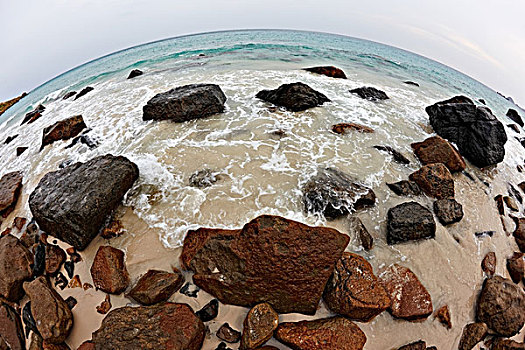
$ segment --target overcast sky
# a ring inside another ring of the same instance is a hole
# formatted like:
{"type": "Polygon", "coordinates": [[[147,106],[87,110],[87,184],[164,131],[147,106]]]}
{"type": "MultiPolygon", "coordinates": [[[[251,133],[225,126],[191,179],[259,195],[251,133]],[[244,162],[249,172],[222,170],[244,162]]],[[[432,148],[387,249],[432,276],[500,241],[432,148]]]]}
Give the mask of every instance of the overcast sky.
{"type": "Polygon", "coordinates": [[[518,103],[525,104],[525,0],[385,0],[361,1],[347,0],[303,0],[299,1],[279,0],[0,0],[0,32],[2,36],[0,47],[0,101],[30,90],[59,74],[87,61],[120,49],[155,40],[185,34],[217,30],[253,28],[280,28],[310,30],[337,33],[371,40],[399,47],[439,61],[467,74],[507,96],[512,96],[518,103]]]}

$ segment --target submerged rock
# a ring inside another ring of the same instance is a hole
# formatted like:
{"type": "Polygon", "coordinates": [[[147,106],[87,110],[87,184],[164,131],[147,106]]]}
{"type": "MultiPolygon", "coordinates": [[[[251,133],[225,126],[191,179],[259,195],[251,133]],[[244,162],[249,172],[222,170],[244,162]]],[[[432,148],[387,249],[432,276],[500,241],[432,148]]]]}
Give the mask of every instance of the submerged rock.
{"type": "Polygon", "coordinates": [[[46,174],[41,180],[29,198],[29,206],[36,221],[42,230],[50,233],[79,250],[83,250],[99,232],[103,227],[108,218],[117,207],[125,194],[138,177],[138,169],[136,165],[124,157],[120,156],[105,155],[94,158],[85,163],[77,163],[57,171],[46,174]]]}
{"type": "Polygon", "coordinates": [[[264,101],[269,102],[275,105],[283,107],[291,111],[296,112],[301,111],[318,106],[331,101],[325,95],[300,82],[282,85],[278,88],[273,90],[263,90],[257,93],[256,97],[264,101]]]}
{"type": "Polygon", "coordinates": [[[455,194],[454,191],[454,181],[450,172],[446,166],[441,163],[437,163],[424,166],[409,176],[409,180],[416,182],[421,189],[428,195],[437,199],[453,198],[455,194]]]}
{"type": "Polygon", "coordinates": [[[227,98],[219,86],[214,84],[192,84],[175,88],[163,93],[160,93],[151,98],[143,108],[143,120],[170,120],[176,122],[183,122],[195,119],[204,118],[224,111],[224,105],[227,98]]]}
{"type": "Polygon", "coordinates": [[[130,282],[130,278],[124,260],[124,252],[118,249],[108,246],[100,246],[93,261],[90,271],[95,287],[109,294],[119,294],[127,288],[130,282]]]}
{"type": "Polygon", "coordinates": [[[22,323],[19,314],[12,307],[5,303],[0,302],[0,349],[4,349],[2,346],[2,340],[6,345],[6,349],[17,350],[25,350],[26,348],[24,333],[22,323]]]}
{"type": "Polygon", "coordinates": [[[488,328],[486,324],[481,322],[477,322],[475,323],[471,323],[466,325],[463,330],[459,343],[458,350],[469,350],[473,349],[475,345],[482,341],[488,333],[488,328]]]}
{"type": "Polygon", "coordinates": [[[139,279],[137,283],[131,290],[128,295],[128,296],[143,305],[152,305],[162,301],[166,301],[181,287],[184,282],[184,279],[181,273],[177,270],[173,273],[156,270],[150,270],[139,279]]]}
{"type": "Polygon", "coordinates": [[[348,129],[349,130],[364,133],[374,133],[373,129],[369,127],[355,123],[340,123],[332,126],[332,130],[334,133],[341,134],[347,134],[348,129]]]}
{"type": "Polygon", "coordinates": [[[76,96],[74,100],[76,100],[81,97],[85,95],[93,90],[94,90],[94,88],[89,86],[84,88],[83,88],[76,96]]]}
{"type": "Polygon", "coordinates": [[[189,181],[190,186],[199,188],[203,188],[211,186],[219,180],[219,173],[211,170],[212,169],[205,169],[196,172],[191,175],[189,181]]]}
{"type": "Polygon", "coordinates": [[[506,116],[513,121],[518,124],[522,127],[524,127],[524,123],[521,117],[516,110],[511,108],[511,109],[508,110],[506,116]]]}
{"type": "Polygon", "coordinates": [[[436,225],[432,213],[426,208],[416,202],[407,202],[398,205],[392,208],[388,211],[387,224],[387,243],[390,245],[415,240],[431,238],[435,238],[436,225]]]}
{"type": "Polygon", "coordinates": [[[422,192],[420,188],[416,182],[412,181],[403,180],[395,183],[387,183],[387,186],[396,194],[400,196],[417,196],[422,194],[422,192]]]}
{"type": "Polygon", "coordinates": [[[444,305],[436,311],[435,316],[447,329],[451,329],[452,327],[450,312],[448,305],[444,305]]]}
{"type": "Polygon", "coordinates": [[[360,87],[362,88],[357,88],[349,91],[354,94],[355,94],[364,99],[366,99],[370,101],[376,101],[389,99],[389,98],[386,93],[380,90],[373,87],[360,87]]]}
{"type": "Polygon", "coordinates": [[[26,114],[21,124],[22,125],[28,123],[32,123],[41,117],[43,112],[46,110],[45,106],[41,104],[39,104],[34,110],[26,114]]]}
{"type": "Polygon", "coordinates": [[[466,166],[464,159],[454,147],[446,140],[439,136],[433,136],[421,142],[412,143],[411,146],[419,160],[425,165],[437,163],[442,163],[452,172],[459,172],[464,170],[466,166]]]}
{"type": "Polygon", "coordinates": [[[43,131],[42,145],[41,148],[42,149],[47,145],[59,140],[67,140],[76,136],[86,127],[82,115],[78,115],[58,122],[50,126],[46,127],[43,131]]]}
{"type": "Polygon", "coordinates": [[[248,306],[267,301],[277,312],[284,313],[295,312],[309,314],[315,313],[325,285],[332,272],[335,265],[349,242],[349,237],[333,229],[324,227],[312,227],[276,216],[262,215],[246,224],[241,230],[229,230],[201,228],[195,231],[189,231],[185,238],[181,258],[182,267],[196,272],[193,277],[194,283],[226,304],[248,306]],[[297,259],[300,255],[301,264],[297,264],[297,259]]]}
{"type": "Polygon", "coordinates": [[[488,108],[477,106],[469,99],[463,96],[458,96],[451,99],[439,102],[431,106],[426,107],[426,111],[430,118],[430,124],[438,135],[456,144],[460,153],[478,167],[483,167],[496,164],[502,161],[505,155],[505,151],[504,146],[507,140],[507,136],[503,125],[492,113],[488,108]]]}
{"type": "Polygon", "coordinates": [[[143,71],[142,71],[138,69],[133,69],[130,73],[127,79],[131,79],[141,75],[143,75],[143,71]]]}
{"type": "Polygon", "coordinates": [[[0,215],[1,215],[11,210],[16,204],[18,200],[22,186],[23,176],[21,172],[12,172],[4,175],[0,180],[0,215]]]}
{"type": "Polygon", "coordinates": [[[329,77],[336,78],[347,79],[347,78],[345,74],[342,70],[333,66],[318,66],[320,67],[303,68],[303,70],[318,74],[324,75],[329,77]]]}
{"type": "Polygon", "coordinates": [[[247,350],[256,348],[267,342],[273,335],[279,324],[279,316],[268,303],[261,303],[250,309],[243,323],[243,329],[240,349],[247,350]]]}
{"type": "Polygon", "coordinates": [[[9,234],[0,238],[0,296],[12,302],[17,302],[24,296],[23,285],[24,281],[29,280],[32,275],[33,256],[29,251],[15,236],[9,234]]]}
{"type": "Polygon", "coordinates": [[[460,221],[463,217],[463,212],[462,205],[452,198],[448,198],[444,199],[439,199],[433,203],[434,211],[440,222],[444,225],[449,225],[460,221]]]}
{"type": "Polygon", "coordinates": [[[320,173],[308,181],[303,188],[303,202],[307,213],[322,214],[329,219],[334,219],[338,217],[346,215],[353,211],[362,209],[375,204],[376,198],[375,194],[373,190],[357,182],[348,175],[335,169],[329,168],[320,171],[320,173]]]}
{"type": "Polygon", "coordinates": [[[401,153],[393,148],[389,146],[377,146],[377,145],[373,147],[378,150],[386,152],[392,155],[393,159],[398,163],[403,164],[410,164],[410,160],[407,158],[401,153]]]}

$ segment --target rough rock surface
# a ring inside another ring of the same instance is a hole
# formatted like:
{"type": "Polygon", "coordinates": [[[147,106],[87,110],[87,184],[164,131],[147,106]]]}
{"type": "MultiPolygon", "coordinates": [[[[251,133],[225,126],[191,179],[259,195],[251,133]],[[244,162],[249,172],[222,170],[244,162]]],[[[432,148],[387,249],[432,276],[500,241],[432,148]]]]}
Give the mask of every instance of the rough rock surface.
{"type": "Polygon", "coordinates": [[[378,276],[383,281],[392,301],[392,304],[389,310],[393,317],[410,320],[423,319],[432,314],[433,310],[431,297],[427,290],[421,283],[415,274],[408,268],[395,264],[393,264],[378,276]]]}
{"type": "Polygon", "coordinates": [[[196,313],[197,317],[198,317],[204,322],[208,322],[216,318],[218,314],[219,310],[219,303],[217,299],[212,299],[211,301],[204,306],[198,311],[196,313]]]}
{"type": "MultiPolygon", "coordinates": [[[[2,341],[7,345],[7,349],[18,350],[25,350],[25,340],[24,333],[21,320],[19,314],[10,306],[6,303],[0,302],[0,344],[2,343],[2,341]]],[[[3,347],[0,345],[0,350],[3,347]]]]}
{"type": "Polygon", "coordinates": [[[450,172],[446,166],[441,163],[437,163],[424,166],[409,176],[409,180],[416,182],[423,191],[426,194],[437,199],[450,198],[454,197],[454,181],[450,172]]]}
{"type": "Polygon", "coordinates": [[[408,85],[412,85],[417,87],[421,86],[417,83],[412,81],[404,81],[404,83],[408,85]]]}
{"type": "Polygon", "coordinates": [[[483,167],[496,164],[502,161],[505,155],[505,151],[504,146],[507,140],[507,136],[503,125],[492,113],[488,108],[475,105],[471,100],[463,96],[457,96],[451,99],[439,102],[431,106],[426,107],[426,111],[430,118],[430,123],[437,134],[451,142],[456,144],[460,153],[478,167],[483,167]]]}
{"type": "Polygon", "coordinates": [[[211,186],[220,179],[219,172],[214,171],[210,169],[204,169],[194,173],[190,176],[189,181],[190,186],[199,188],[203,188],[211,186]]]}
{"type": "Polygon", "coordinates": [[[410,164],[410,160],[407,158],[400,152],[396,150],[390,146],[381,146],[376,145],[374,148],[381,151],[387,152],[392,155],[393,159],[398,163],[403,164],[410,164]]]}
{"type": "Polygon", "coordinates": [[[138,69],[133,69],[130,73],[127,79],[131,79],[138,76],[143,75],[143,71],[142,71],[138,69]]]}
{"type": "Polygon", "coordinates": [[[336,313],[353,320],[364,322],[368,322],[388,308],[391,304],[390,297],[381,281],[374,275],[372,266],[362,257],[356,254],[345,252],[342,257],[337,263],[331,278],[328,282],[324,291],[323,298],[329,309],[336,313]]]}
{"type": "Polygon", "coordinates": [[[203,229],[188,232],[185,238],[181,258],[183,268],[194,271],[193,281],[196,285],[218,298],[222,303],[246,306],[252,306],[262,302],[268,302],[277,312],[284,313],[296,312],[314,315],[326,284],[337,261],[341,256],[349,241],[349,237],[333,229],[324,227],[312,227],[276,216],[264,215],[251,220],[241,230],[203,229]]]}
{"type": "Polygon", "coordinates": [[[303,189],[303,202],[307,213],[318,213],[323,214],[326,218],[331,219],[346,215],[355,210],[359,210],[375,204],[376,198],[375,194],[373,190],[359,183],[348,175],[333,168],[321,169],[318,174],[309,180],[305,185],[303,189]]]}
{"type": "Polygon", "coordinates": [[[366,336],[356,324],[349,320],[343,317],[333,317],[331,318],[319,319],[311,321],[289,322],[285,322],[280,324],[275,333],[275,338],[284,344],[296,350],[359,350],[363,349],[367,339],[366,336]]]}
{"type": "Polygon", "coordinates": [[[373,129],[369,127],[355,123],[340,123],[332,126],[332,130],[334,133],[341,134],[347,134],[349,130],[350,131],[354,131],[364,133],[374,133],[373,129]]]}
{"type": "Polygon", "coordinates": [[[124,157],[120,156],[105,155],[94,158],[85,163],[77,163],[57,171],[46,174],[41,180],[29,198],[29,206],[37,223],[43,231],[51,233],[58,238],[70,244],[79,250],[83,250],[99,232],[103,227],[108,217],[117,207],[125,194],[138,177],[138,169],[136,165],[124,157]]]}
{"type": "Polygon", "coordinates": [[[390,245],[407,241],[431,238],[435,237],[436,226],[433,215],[429,210],[418,203],[413,201],[400,204],[390,209],[387,215],[387,241],[390,245]]]}
{"type": "Polygon", "coordinates": [[[485,279],[477,304],[476,315],[478,320],[487,324],[490,329],[504,336],[510,337],[518,333],[523,326],[525,319],[525,296],[523,291],[511,281],[496,275],[496,276],[485,279]]]}
{"type": "Polygon", "coordinates": [[[32,111],[27,113],[24,118],[21,124],[22,125],[26,123],[32,123],[38,119],[42,116],[42,114],[45,110],[46,109],[44,105],[40,104],[32,111]]]}
{"type": "Polygon", "coordinates": [[[201,320],[196,316],[188,305],[173,303],[162,303],[156,305],[144,307],[124,307],[112,310],[103,320],[99,329],[93,333],[92,340],[96,349],[105,349],[110,343],[113,349],[136,349],[197,350],[201,349],[205,334],[205,327],[201,320]]]}
{"type": "Polygon", "coordinates": [[[488,252],[484,258],[483,259],[481,265],[483,271],[489,276],[490,276],[494,275],[496,268],[497,261],[495,252],[488,252]]]}
{"type": "Polygon", "coordinates": [[[397,349],[398,350],[425,350],[427,349],[425,341],[420,340],[404,345],[397,349]]]}
{"type": "Polygon", "coordinates": [[[433,206],[434,212],[438,218],[440,222],[444,225],[452,224],[460,221],[463,217],[463,209],[461,204],[457,202],[454,198],[447,198],[445,199],[439,199],[435,201],[433,206]]]}
{"type": "Polygon", "coordinates": [[[386,93],[380,90],[373,87],[361,87],[349,91],[354,94],[355,94],[364,99],[366,99],[370,101],[376,101],[389,99],[389,98],[386,93]]]}
{"type": "Polygon", "coordinates": [[[521,252],[525,253],[525,218],[520,218],[516,220],[516,228],[513,234],[513,236],[521,252]]]}
{"type": "Polygon", "coordinates": [[[93,90],[94,90],[94,88],[89,86],[84,88],[76,95],[74,100],[76,100],[81,97],[85,95],[93,90]]]}
{"type": "Polygon", "coordinates": [[[179,271],[172,273],[164,271],[154,270],[149,270],[146,274],[142,276],[128,294],[128,296],[143,305],[152,305],[169,299],[173,293],[174,293],[181,287],[184,282],[184,279],[182,275],[179,271]]]}
{"type": "Polygon", "coordinates": [[[22,186],[23,176],[21,172],[11,172],[4,175],[0,180],[0,214],[8,211],[16,205],[22,186]]]}
{"type": "Polygon", "coordinates": [[[110,246],[100,246],[93,261],[90,271],[95,287],[109,294],[119,294],[127,288],[130,282],[130,278],[124,260],[124,252],[110,246]]]}
{"type": "Polygon", "coordinates": [[[31,282],[24,283],[24,289],[30,298],[31,304],[31,312],[36,322],[36,326],[40,334],[45,341],[52,344],[59,344],[65,341],[73,326],[73,315],[67,303],[62,298],[50,285],[46,277],[42,276],[31,282]]]}
{"type": "Polygon", "coordinates": [[[295,82],[297,83],[285,84],[273,90],[263,90],[257,93],[256,97],[264,101],[269,102],[275,105],[283,107],[291,111],[296,112],[301,111],[318,106],[331,101],[325,95],[300,82],[295,82]]]}
{"type": "Polygon", "coordinates": [[[66,254],[63,249],[62,249],[57,245],[47,244],[45,251],[45,273],[51,275],[55,275],[60,269],[66,258],[66,254]]]}
{"type": "Polygon", "coordinates": [[[448,305],[444,305],[436,311],[435,316],[443,325],[447,327],[447,329],[451,329],[452,327],[451,317],[450,312],[448,305]]]}
{"type": "Polygon", "coordinates": [[[47,145],[59,140],[67,140],[76,136],[86,127],[86,125],[81,115],[77,115],[64,120],[58,122],[50,126],[46,127],[43,131],[42,143],[41,150],[47,145]]]}
{"type": "Polygon", "coordinates": [[[71,92],[67,92],[63,97],[63,100],[69,99],[70,98],[74,96],[74,94],[75,96],[77,92],[75,91],[69,91],[71,92]]]}
{"type": "Polygon", "coordinates": [[[480,342],[485,338],[488,333],[488,328],[486,324],[481,322],[472,323],[468,324],[464,327],[462,335],[459,343],[458,350],[471,350],[474,346],[480,342]]]}
{"type": "Polygon", "coordinates": [[[347,79],[347,78],[344,72],[340,69],[333,66],[320,66],[316,67],[304,68],[303,70],[318,74],[324,75],[329,77],[336,78],[347,79]]]}
{"type": "Polygon", "coordinates": [[[516,110],[511,108],[511,109],[508,110],[506,116],[522,127],[524,127],[524,123],[521,117],[516,110]]]}
{"type": "Polygon", "coordinates": [[[9,301],[16,302],[21,299],[24,294],[23,288],[23,282],[31,278],[32,274],[33,255],[26,248],[15,236],[9,234],[0,238],[0,295],[9,301]]]}
{"type": "Polygon", "coordinates": [[[240,341],[241,337],[241,332],[238,331],[230,327],[229,323],[224,323],[218,330],[216,334],[216,336],[220,339],[229,343],[236,343],[240,341]]]}
{"type": "Polygon", "coordinates": [[[361,220],[357,217],[351,217],[349,220],[349,232],[353,232],[359,237],[361,244],[366,251],[372,249],[374,240],[373,238],[364,225],[361,220]]]}
{"type": "Polygon", "coordinates": [[[511,278],[514,283],[518,284],[524,278],[525,266],[524,253],[514,252],[512,256],[507,259],[507,269],[511,278]]]}
{"type": "Polygon", "coordinates": [[[226,97],[220,87],[214,84],[191,84],[172,89],[166,92],[157,94],[151,99],[147,103],[143,108],[143,120],[164,120],[168,119],[175,122],[183,122],[195,119],[203,118],[223,112],[226,97]]]}
{"type": "Polygon", "coordinates": [[[525,348],[525,344],[523,343],[519,343],[513,340],[509,339],[506,339],[499,338],[495,339],[491,346],[490,350],[524,350],[525,348]]]}
{"type": "Polygon", "coordinates": [[[413,143],[411,145],[417,157],[424,165],[438,163],[442,163],[452,172],[459,172],[464,170],[466,166],[464,159],[454,147],[446,140],[439,136],[433,136],[421,142],[413,143]]]}
{"type": "Polygon", "coordinates": [[[254,349],[264,344],[272,337],[274,332],[277,328],[279,323],[279,316],[268,303],[262,303],[253,307],[248,313],[243,323],[243,329],[240,349],[246,350],[250,349],[254,349]]]}
{"type": "Polygon", "coordinates": [[[422,194],[421,190],[416,182],[404,180],[394,183],[387,183],[387,186],[396,194],[400,196],[416,196],[422,194]]]}

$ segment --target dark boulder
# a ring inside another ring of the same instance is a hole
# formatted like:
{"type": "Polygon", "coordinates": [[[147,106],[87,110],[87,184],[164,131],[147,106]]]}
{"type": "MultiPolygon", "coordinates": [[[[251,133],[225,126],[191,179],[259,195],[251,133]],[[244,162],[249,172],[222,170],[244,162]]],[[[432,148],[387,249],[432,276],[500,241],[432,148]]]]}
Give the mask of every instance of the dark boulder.
{"type": "Polygon", "coordinates": [[[397,349],[398,350],[425,350],[427,349],[426,344],[426,342],[422,340],[420,340],[404,345],[397,349]]]}
{"type": "Polygon", "coordinates": [[[373,87],[360,87],[362,88],[358,88],[351,90],[349,92],[357,95],[363,99],[366,99],[370,101],[376,101],[389,99],[389,98],[386,93],[380,90],[373,87]]]}
{"type": "Polygon", "coordinates": [[[279,88],[272,90],[263,90],[257,93],[256,97],[264,101],[269,102],[275,105],[283,107],[291,111],[296,112],[301,111],[318,106],[331,101],[325,95],[313,89],[304,83],[297,82],[295,83],[281,85],[279,88]]]}
{"type": "Polygon", "coordinates": [[[522,127],[524,126],[524,123],[521,117],[515,109],[509,109],[506,115],[507,117],[513,121],[518,124],[522,127]]]}
{"type": "Polygon", "coordinates": [[[438,163],[442,163],[452,172],[459,172],[464,170],[466,166],[464,159],[455,148],[447,141],[439,136],[433,136],[421,142],[413,143],[411,145],[416,155],[423,165],[438,163]]]}
{"type": "Polygon", "coordinates": [[[94,88],[89,86],[84,88],[76,95],[76,96],[74,100],[76,100],[81,97],[85,95],[91,91],[95,89],[94,88]]]}
{"type": "Polygon", "coordinates": [[[422,192],[420,188],[416,182],[412,181],[403,180],[395,183],[387,183],[387,186],[396,194],[400,196],[417,196],[422,194],[422,192]]]}
{"type": "Polygon", "coordinates": [[[347,78],[344,72],[340,69],[333,66],[321,66],[317,67],[305,68],[303,70],[318,74],[324,75],[329,77],[336,78],[347,79],[347,78]]]}
{"type": "Polygon", "coordinates": [[[359,237],[361,244],[365,250],[370,250],[373,246],[374,240],[372,236],[368,231],[362,222],[360,218],[356,217],[351,217],[349,221],[349,233],[352,232],[359,237]]]}
{"type": "Polygon", "coordinates": [[[24,146],[22,147],[17,147],[16,150],[16,155],[19,156],[23,153],[29,148],[24,146]]]}
{"type": "Polygon", "coordinates": [[[32,111],[26,114],[21,124],[22,125],[28,123],[32,123],[38,119],[42,116],[42,114],[45,110],[46,109],[44,105],[40,104],[32,111]]]}
{"type": "Polygon", "coordinates": [[[0,180],[0,215],[6,213],[12,209],[16,204],[18,200],[22,186],[23,176],[21,172],[12,172],[4,175],[0,180]]]}
{"type": "Polygon", "coordinates": [[[226,304],[250,306],[267,301],[277,312],[284,313],[296,312],[314,315],[326,284],[337,261],[341,256],[349,241],[348,236],[326,227],[312,227],[276,216],[263,215],[256,218],[239,230],[206,229],[202,228],[195,231],[189,231],[185,238],[181,258],[183,268],[194,271],[193,282],[226,304]],[[297,263],[299,256],[301,263],[297,263]]]}
{"type": "Polygon", "coordinates": [[[74,96],[74,94],[75,96],[77,92],[75,91],[69,91],[71,92],[67,92],[63,97],[63,100],[69,99],[70,98],[74,96]]]}
{"type": "Polygon", "coordinates": [[[127,288],[130,282],[130,278],[125,264],[124,257],[125,255],[123,251],[109,246],[100,246],[93,261],[90,271],[95,287],[107,293],[114,294],[119,294],[127,288]]]}
{"type": "Polygon", "coordinates": [[[85,163],[77,163],[57,171],[46,174],[41,180],[29,198],[29,206],[36,221],[42,230],[50,233],[79,250],[83,250],[100,231],[108,218],[117,207],[125,194],[138,177],[138,169],[136,165],[124,157],[120,156],[105,155],[94,158],[85,163]]]}
{"type": "Polygon", "coordinates": [[[219,303],[217,299],[212,299],[212,300],[195,313],[203,322],[208,322],[216,318],[218,314],[219,310],[219,303]]]}
{"type": "Polygon", "coordinates": [[[416,202],[407,202],[398,205],[392,208],[388,211],[387,222],[387,241],[389,245],[415,240],[433,238],[435,237],[436,225],[432,213],[426,208],[416,202]]]}
{"type": "Polygon", "coordinates": [[[469,99],[463,96],[458,96],[448,100],[439,102],[431,106],[426,107],[426,111],[430,118],[430,123],[437,134],[451,142],[456,144],[460,153],[478,167],[483,167],[496,164],[504,160],[505,152],[504,146],[507,141],[507,136],[503,125],[492,113],[488,108],[477,106],[469,99]]]}
{"type": "Polygon", "coordinates": [[[482,341],[488,333],[488,328],[486,324],[481,322],[477,322],[475,323],[471,323],[466,325],[463,329],[462,335],[459,343],[458,350],[469,350],[473,349],[475,345],[482,341]]]}
{"type": "Polygon", "coordinates": [[[164,120],[168,119],[175,122],[183,122],[195,119],[203,118],[223,112],[226,97],[220,87],[214,84],[192,84],[175,88],[163,93],[160,93],[151,98],[143,108],[143,120],[164,120]]]}
{"type": "Polygon", "coordinates": [[[243,329],[240,349],[247,350],[256,348],[267,342],[273,335],[279,324],[279,316],[268,303],[261,303],[250,309],[243,323],[243,329]]]}
{"type": "Polygon", "coordinates": [[[521,252],[525,253],[525,218],[516,218],[516,227],[513,236],[515,239],[515,241],[519,248],[521,252]]]}
{"type": "Polygon", "coordinates": [[[507,269],[511,278],[513,282],[517,284],[524,279],[525,265],[524,254],[519,252],[514,252],[512,256],[507,259],[507,269]]]}
{"type": "Polygon", "coordinates": [[[447,198],[445,199],[440,199],[434,202],[434,212],[438,218],[440,222],[444,225],[449,225],[460,221],[463,217],[463,210],[462,205],[452,198],[447,198]]]}
{"type": "Polygon", "coordinates": [[[133,69],[130,73],[127,79],[131,79],[141,75],[143,75],[143,71],[142,71],[138,69],[133,69]]]}
{"type": "Polygon", "coordinates": [[[164,271],[154,270],[149,270],[146,274],[142,276],[128,294],[128,296],[143,305],[152,305],[163,301],[167,301],[182,285],[184,281],[182,274],[178,271],[172,273],[164,271]]]}
{"type": "Polygon", "coordinates": [[[417,83],[412,81],[404,81],[404,83],[408,85],[412,85],[417,87],[421,86],[417,83]]]}
{"type": "Polygon", "coordinates": [[[4,144],[8,144],[10,143],[19,136],[17,133],[16,135],[8,136],[4,142],[4,144]]]}
{"type": "Polygon", "coordinates": [[[392,155],[393,159],[398,163],[403,164],[410,164],[410,160],[407,158],[400,152],[389,146],[377,146],[377,145],[373,147],[378,150],[386,152],[392,155]]]}
{"type": "Polygon", "coordinates": [[[219,172],[212,171],[211,169],[204,169],[194,173],[190,176],[189,181],[190,186],[199,188],[203,188],[212,186],[216,182],[218,181],[220,177],[219,172]]]}
{"type": "Polygon", "coordinates": [[[33,256],[29,251],[15,236],[9,234],[0,238],[0,296],[10,301],[15,302],[19,301],[24,296],[23,285],[24,281],[29,280],[32,275],[33,256]]]}
{"type": "Polygon", "coordinates": [[[514,131],[515,132],[519,134],[520,134],[520,130],[518,125],[516,124],[507,124],[507,128],[508,127],[514,131]]]}
{"type": "Polygon", "coordinates": [[[454,197],[454,180],[448,168],[443,163],[437,163],[424,166],[409,176],[409,180],[416,182],[421,189],[428,195],[437,199],[452,198],[454,197]]]}
{"type": "Polygon", "coordinates": [[[81,115],[77,115],[64,120],[58,122],[50,126],[46,127],[43,131],[42,145],[41,148],[42,149],[47,145],[59,140],[67,140],[76,136],[86,127],[86,125],[81,115]]]}
{"type": "Polygon", "coordinates": [[[7,348],[13,350],[25,350],[25,340],[23,328],[20,316],[12,307],[5,303],[0,302],[0,349],[2,349],[2,341],[6,344],[7,348]]]}

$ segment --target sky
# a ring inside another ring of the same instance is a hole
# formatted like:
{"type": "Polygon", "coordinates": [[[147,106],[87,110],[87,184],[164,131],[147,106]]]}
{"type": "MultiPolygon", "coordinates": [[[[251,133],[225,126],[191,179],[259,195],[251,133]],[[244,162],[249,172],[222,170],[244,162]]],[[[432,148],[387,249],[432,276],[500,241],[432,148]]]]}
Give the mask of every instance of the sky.
{"type": "Polygon", "coordinates": [[[0,30],[2,41],[0,48],[0,101],[14,97],[24,91],[29,91],[56,76],[74,67],[106,54],[135,45],[180,35],[219,30],[268,28],[310,30],[341,34],[374,41],[405,49],[438,61],[463,72],[506,96],[511,96],[518,104],[525,105],[525,1],[519,0],[376,0],[370,1],[338,0],[303,0],[299,1],[281,0],[0,0],[0,30]]]}

